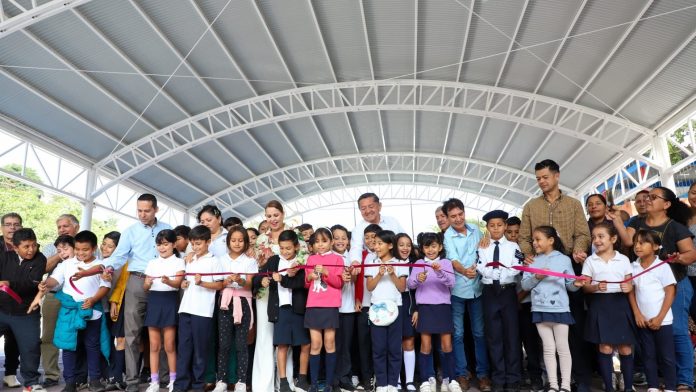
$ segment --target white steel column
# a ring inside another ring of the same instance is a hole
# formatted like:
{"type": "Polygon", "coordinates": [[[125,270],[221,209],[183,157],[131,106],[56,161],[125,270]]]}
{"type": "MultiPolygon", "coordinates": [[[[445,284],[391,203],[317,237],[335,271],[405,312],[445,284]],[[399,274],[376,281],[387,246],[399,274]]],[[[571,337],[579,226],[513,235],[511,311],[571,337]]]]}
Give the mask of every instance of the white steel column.
{"type": "Polygon", "coordinates": [[[663,136],[664,137],[655,136],[653,139],[653,153],[654,159],[660,167],[659,169],[660,181],[663,187],[664,186],[676,192],[676,187],[673,174],[672,165],[670,158],[667,137],[663,136]]]}
{"type": "Polygon", "coordinates": [[[91,230],[92,218],[93,212],[95,205],[94,198],[92,194],[95,189],[96,185],[96,171],[94,168],[90,168],[87,173],[86,196],[85,200],[83,204],[82,217],[80,222],[80,226],[82,230],[91,230]]]}

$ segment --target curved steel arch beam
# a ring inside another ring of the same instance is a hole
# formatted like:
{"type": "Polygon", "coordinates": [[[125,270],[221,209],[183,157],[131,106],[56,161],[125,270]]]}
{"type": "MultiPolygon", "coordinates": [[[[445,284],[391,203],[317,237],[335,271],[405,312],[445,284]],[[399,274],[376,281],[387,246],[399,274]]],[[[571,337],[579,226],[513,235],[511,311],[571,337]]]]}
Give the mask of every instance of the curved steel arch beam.
{"type": "MultiPolygon", "coordinates": [[[[225,205],[253,197],[261,192],[275,192],[280,187],[297,184],[298,181],[315,179],[319,176],[325,179],[347,176],[373,174],[379,171],[397,174],[406,171],[410,174],[430,174],[460,179],[476,179],[480,182],[525,195],[533,195],[528,192],[510,189],[515,177],[520,176],[532,181],[536,181],[534,174],[503,165],[499,165],[482,160],[437,154],[427,154],[375,153],[368,154],[354,154],[318,159],[289,166],[262,174],[243,181],[234,186],[223,190],[197,203],[191,209],[195,209],[207,204],[216,202],[225,205]],[[481,178],[471,177],[472,172],[481,173],[481,178]]],[[[574,192],[571,188],[561,185],[563,192],[574,192]]]]}
{"type": "Polygon", "coordinates": [[[337,83],[292,89],[251,98],[208,111],[179,122],[138,140],[100,161],[96,166],[97,170],[108,167],[119,173],[114,179],[96,191],[95,196],[114,184],[162,160],[196,146],[242,130],[292,119],[331,113],[340,113],[373,110],[412,110],[446,112],[482,116],[523,124],[573,137],[631,157],[646,159],[625,146],[635,139],[654,135],[653,131],[623,119],[590,108],[549,97],[503,88],[463,83],[421,80],[379,80],[337,83]],[[623,145],[616,142],[616,135],[623,135],[623,145]]]}
{"type": "Polygon", "coordinates": [[[93,0],[52,0],[36,6],[35,1],[26,2],[27,8],[20,8],[16,6],[21,3],[14,1],[0,0],[0,39],[5,37],[16,31],[25,29],[38,22],[67,10],[69,10],[87,3],[93,0]],[[10,5],[15,8],[19,9],[20,13],[13,16],[6,15],[5,11],[10,5]]]}
{"type": "MultiPolygon", "coordinates": [[[[294,181],[289,181],[274,187],[263,190],[259,189],[247,193],[247,190],[242,189],[230,194],[228,199],[222,198],[215,199],[221,210],[225,211],[234,209],[249,202],[254,198],[263,197],[292,187],[337,178],[336,174],[327,174],[329,175],[311,176],[294,181]]],[[[466,181],[480,185],[485,184],[490,187],[494,187],[506,190],[504,184],[495,184],[480,178],[475,178],[465,177],[448,174],[440,174],[440,178],[449,178],[462,181],[466,181]]],[[[419,172],[411,170],[376,170],[368,173],[372,175],[397,175],[401,174],[410,176],[415,175],[429,175],[436,176],[437,172],[419,172]]],[[[343,174],[343,178],[354,177],[362,177],[367,173],[361,172],[343,174]]],[[[534,197],[534,194],[523,190],[516,190],[511,192],[517,193],[528,198],[534,197]]],[[[442,186],[437,184],[417,181],[414,183],[401,183],[415,185],[426,185],[435,187],[442,186]]],[[[326,191],[336,189],[341,189],[342,185],[341,186],[326,187],[321,191],[326,191]]],[[[505,201],[505,203],[518,207],[522,207],[510,201],[505,201]]],[[[192,210],[201,206],[197,204],[192,210]]],[[[494,194],[489,197],[495,198],[494,194]]]]}
{"type": "MultiPolygon", "coordinates": [[[[329,197],[317,197],[327,192],[318,191],[284,202],[284,207],[293,212],[285,217],[289,218],[319,208],[346,203],[355,203],[360,194],[367,192],[375,192],[381,199],[438,202],[454,197],[461,199],[466,207],[484,211],[489,211],[495,209],[502,209],[513,214],[521,213],[521,208],[509,202],[493,196],[475,191],[462,190],[454,187],[444,185],[436,187],[425,185],[416,185],[409,183],[393,182],[384,184],[366,185],[358,185],[341,188],[339,192],[333,191],[329,197]]],[[[259,214],[246,218],[251,219],[259,214]]]]}

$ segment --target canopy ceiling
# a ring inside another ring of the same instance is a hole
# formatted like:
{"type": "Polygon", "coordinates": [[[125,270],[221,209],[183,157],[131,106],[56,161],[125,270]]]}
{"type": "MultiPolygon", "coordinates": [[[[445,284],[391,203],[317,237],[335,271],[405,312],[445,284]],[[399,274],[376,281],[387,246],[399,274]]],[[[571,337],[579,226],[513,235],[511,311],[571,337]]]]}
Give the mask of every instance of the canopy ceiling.
{"type": "Polygon", "coordinates": [[[270,198],[286,202],[332,190],[389,183],[427,185],[461,190],[519,207],[536,193],[533,163],[549,157],[562,164],[562,188],[578,194],[597,173],[620,167],[628,159],[652,159],[641,155],[674,115],[695,102],[696,92],[696,0],[524,0],[410,0],[147,0],[37,1],[43,8],[40,17],[28,18],[17,5],[30,9],[30,0],[0,0],[6,18],[0,25],[0,120],[55,146],[57,151],[110,176],[112,182],[94,185],[93,197],[125,179],[158,193],[191,210],[207,202],[217,203],[229,215],[253,217],[270,198]]]}

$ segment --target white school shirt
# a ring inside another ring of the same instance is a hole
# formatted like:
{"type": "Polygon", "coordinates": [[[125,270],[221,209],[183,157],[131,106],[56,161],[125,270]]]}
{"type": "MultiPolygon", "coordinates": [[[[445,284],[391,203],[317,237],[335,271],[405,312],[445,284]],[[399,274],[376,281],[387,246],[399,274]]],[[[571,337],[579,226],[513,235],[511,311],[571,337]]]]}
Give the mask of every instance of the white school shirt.
{"type": "MultiPolygon", "coordinates": [[[[665,296],[664,287],[677,284],[669,264],[664,264],[638,277],[633,280],[637,305],[644,317],[648,320],[658,315],[661,309],[665,296]]],[[[671,325],[673,321],[673,316],[671,306],[663,320],[661,325],[671,325]]],[[[632,264],[633,276],[645,270],[640,264],[640,258],[632,264]]],[[[652,266],[661,262],[660,258],[656,258],[651,265],[652,266]]]]}
{"type": "MultiPolygon", "coordinates": [[[[186,279],[189,283],[188,288],[184,290],[179,309],[179,313],[187,313],[193,315],[204,317],[212,317],[215,304],[215,296],[216,290],[209,289],[195,284],[195,275],[187,275],[186,279]]],[[[195,255],[191,262],[186,265],[186,273],[217,273],[222,272],[220,268],[221,263],[218,258],[214,257],[211,253],[208,253],[198,259],[195,255]]],[[[213,282],[222,280],[224,276],[218,275],[201,276],[201,282],[213,282]]]]}
{"type": "MultiPolygon", "coordinates": [[[[388,273],[385,273],[379,281],[374,289],[371,293],[371,305],[389,300],[395,302],[398,306],[402,306],[402,297],[401,292],[397,288],[388,273]]],[[[400,266],[395,267],[395,273],[397,277],[406,277],[409,275],[409,271],[408,267],[400,266]]],[[[379,272],[379,267],[371,267],[366,269],[365,276],[376,276],[379,272]]],[[[381,264],[380,258],[375,258],[370,264],[381,264]]],[[[400,262],[395,257],[385,263],[396,263],[400,262]]],[[[366,282],[365,291],[369,291],[366,282]]]]}
{"type": "MultiPolygon", "coordinates": [[[[175,275],[181,271],[185,271],[186,268],[184,260],[173,254],[166,258],[160,257],[149,262],[145,270],[146,276],[155,277],[167,276],[171,279],[176,279],[175,275]]],[[[178,291],[179,289],[170,286],[162,282],[161,278],[153,279],[150,291],[178,291]]]]}
{"type": "MultiPolygon", "coordinates": [[[[632,269],[631,264],[628,258],[616,250],[614,256],[607,262],[602,259],[597,255],[593,254],[587,258],[583,264],[582,275],[591,277],[592,281],[591,284],[596,284],[603,281],[623,281],[626,275],[632,274],[632,269]]],[[[606,292],[597,291],[598,294],[609,293],[616,293],[621,292],[620,283],[608,283],[606,292]]]]}
{"type": "MultiPolygon", "coordinates": [[[[239,274],[248,273],[254,273],[258,272],[258,264],[256,260],[244,254],[242,254],[233,260],[228,253],[223,256],[217,258],[220,260],[220,272],[231,272],[239,274]]],[[[236,282],[232,282],[225,287],[231,288],[240,289],[243,288],[236,282]]],[[[241,277],[246,281],[250,281],[252,275],[245,275],[241,277]]],[[[225,274],[220,277],[224,278],[230,274],[225,274]]]]}
{"type": "MultiPolygon", "coordinates": [[[[341,305],[339,309],[339,313],[355,313],[355,291],[354,282],[343,282],[341,294],[341,305]]],[[[349,257],[349,253],[345,251],[343,255],[342,253],[334,252],[343,257],[345,267],[350,267],[352,263],[349,257]]],[[[368,291],[366,287],[364,291],[368,291]]]]}
{"type": "MultiPolygon", "coordinates": [[[[277,286],[279,302],[279,307],[287,305],[292,305],[292,289],[284,287],[278,282],[277,286]]],[[[290,268],[292,264],[297,262],[297,258],[295,256],[293,259],[289,260],[284,259],[282,256],[279,256],[278,270],[282,270],[290,268]]],[[[281,276],[286,276],[288,271],[279,272],[281,276]]]]}
{"type": "Polygon", "coordinates": [[[507,240],[504,236],[498,240],[491,239],[490,245],[486,248],[478,248],[478,255],[477,270],[481,276],[481,280],[483,284],[493,284],[493,280],[498,280],[501,285],[511,284],[516,282],[516,276],[519,275],[519,271],[514,269],[502,267],[497,268],[491,267],[486,267],[486,264],[494,261],[498,261],[505,266],[510,267],[520,265],[519,261],[515,256],[515,252],[520,250],[518,244],[507,240]],[[499,260],[493,260],[493,256],[495,248],[495,241],[499,242],[499,260]]]}
{"type": "MultiPolygon", "coordinates": [[[[98,265],[103,265],[101,260],[96,259],[89,263],[82,262],[73,257],[58,264],[50,276],[56,280],[59,284],[63,286],[63,292],[71,296],[76,301],[83,301],[88,298],[93,297],[98,291],[100,287],[111,287],[111,282],[105,281],[101,278],[101,274],[94,275],[82,278],[73,282],[77,289],[84,294],[79,294],[69,283],[65,284],[79,269],[86,270],[98,265]]],[[[98,320],[103,313],[93,308],[91,320],[98,320]]]]}
{"type": "MultiPolygon", "coordinates": [[[[367,278],[369,269],[365,267],[364,271],[363,284],[363,290],[362,307],[366,307],[370,306],[372,293],[367,289],[367,278]]],[[[378,259],[375,253],[369,250],[365,257],[364,263],[365,265],[374,263],[378,259]]]]}

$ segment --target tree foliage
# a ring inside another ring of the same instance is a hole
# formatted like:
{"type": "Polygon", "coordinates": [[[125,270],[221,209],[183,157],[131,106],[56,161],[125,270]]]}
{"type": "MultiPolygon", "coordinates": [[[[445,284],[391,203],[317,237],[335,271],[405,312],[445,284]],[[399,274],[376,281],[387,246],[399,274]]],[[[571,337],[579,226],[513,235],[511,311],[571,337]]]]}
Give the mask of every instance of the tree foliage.
{"type": "MultiPolygon", "coordinates": [[[[0,176],[0,214],[11,212],[18,212],[23,217],[23,226],[34,229],[40,244],[44,246],[54,241],[56,237],[56,227],[55,220],[59,215],[68,213],[80,218],[82,214],[82,207],[80,203],[63,196],[49,194],[29,184],[4,176],[0,176]]],[[[101,239],[105,233],[116,229],[117,223],[115,217],[104,220],[92,220],[92,231],[101,239]]],[[[43,183],[35,169],[27,168],[23,176],[35,182],[43,183]]],[[[21,165],[11,164],[2,168],[21,175],[22,170],[21,165]]]]}

